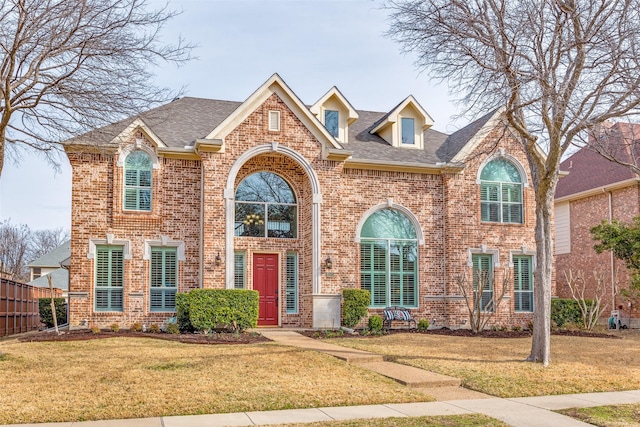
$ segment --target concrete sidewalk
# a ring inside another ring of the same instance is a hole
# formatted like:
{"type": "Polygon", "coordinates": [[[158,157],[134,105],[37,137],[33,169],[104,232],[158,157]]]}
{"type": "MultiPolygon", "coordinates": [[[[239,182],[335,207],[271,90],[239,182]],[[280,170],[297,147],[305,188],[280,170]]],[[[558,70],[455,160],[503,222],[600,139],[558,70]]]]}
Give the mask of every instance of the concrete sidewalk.
{"type": "Polygon", "coordinates": [[[577,394],[505,399],[497,398],[435,402],[315,408],[272,411],[183,416],[173,416],[139,419],[14,425],[24,427],[210,427],[267,425],[290,423],[305,423],[309,422],[374,418],[407,417],[467,414],[481,413],[499,419],[512,426],[521,427],[553,427],[592,426],[587,424],[550,411],[574,407],[589,407],[615,404],[640,403],[640,389],[631,391],[577,394]]]}
{"type": "Polygon", "coordinates": [[[281,330],[260,330],[263,335],[280,344],[321,352],[358,365],[379,373],[436,398],[437,402],[429,402],[317,408],[182,416],[172,416],[138,419],[11,425],[25,427],[209,427],[265,425],[374,418],[407,417],[470,414],[485,414],[515,427],[586,426],[590,425],[553,412],[559,409],[633,403],[640,403],[640,390],[501,399],[462,388],[458,379],[387,361],[382,356],[367,352],[347,348],[306,337],[297,332],[281,330]]]}

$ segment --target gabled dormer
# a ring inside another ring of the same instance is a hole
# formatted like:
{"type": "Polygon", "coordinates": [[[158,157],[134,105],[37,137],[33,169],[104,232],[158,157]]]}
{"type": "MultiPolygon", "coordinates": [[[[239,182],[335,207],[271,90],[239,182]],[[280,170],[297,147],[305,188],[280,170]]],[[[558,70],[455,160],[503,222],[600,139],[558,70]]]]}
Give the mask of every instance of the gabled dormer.
{"type": "Polygon", "coordinates": [[[334,86],[309,109],[325,127],[333,137],[340,142],[344,143],[348,143],[348,127],[359,117],[356,111],[336,87],[334,86]]]}
{"type": "Polygon", "coordinates": [[[424,141],[423,132],[433,125],[433,120],[425,110],[420,105],[413,96],[409,96],[387,114],[378,121],[370,132],[372,134],[376,134],[395,147],[424,149],[424,141]]]}

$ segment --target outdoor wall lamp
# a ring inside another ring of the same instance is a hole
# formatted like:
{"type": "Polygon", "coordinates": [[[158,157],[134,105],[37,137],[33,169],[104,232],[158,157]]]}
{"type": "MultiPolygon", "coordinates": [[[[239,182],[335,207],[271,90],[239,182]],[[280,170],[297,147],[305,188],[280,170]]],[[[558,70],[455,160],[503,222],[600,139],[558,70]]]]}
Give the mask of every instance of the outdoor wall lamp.
{"type": "Polygon", "coordinates": [[[216,257],[215,258],[215,266],[218,267],[221,265],[221,257],[219,253],[218,253],[216,257]]]}
{"type": "Polygon", "coordinates": [[[324,264],[325,264],[325,269],[327,270],[331,270],[333,265],[332,266],[332,261],[330,257],[327,257],[324,264]]]}

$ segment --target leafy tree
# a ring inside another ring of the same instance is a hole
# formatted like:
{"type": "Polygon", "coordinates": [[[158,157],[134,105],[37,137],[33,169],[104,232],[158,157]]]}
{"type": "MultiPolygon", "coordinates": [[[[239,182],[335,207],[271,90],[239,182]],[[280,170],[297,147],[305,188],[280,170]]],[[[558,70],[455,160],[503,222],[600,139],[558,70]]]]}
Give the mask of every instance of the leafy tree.
{"type": "Polygon", "coordinates": [[[70,239],[70,234],[68,230],[61,227],[54,229],[37,230],[32,232],[29,259],[30,262],[38,258],[63,244],[65,242],[70,239]]]}
{"type": "Polygon", "coordinates": [[[46,154],[51,161],[58,142],[71,136],[109,123],[170,99],[176,95],[152,84],[150,67],[158,65],[160,60],[179,64],[188,59],[191,46],[180,41],[175,45],[162,44],[160,37],[162,26],[176,14],[164,8],[148,11],[145,0],[0,0],[0,155],[0,176],[6,154],[18,156],[18,148],[34,149],[46,154]]]}
{"type": "Polygon", "coordinates": [[[552,208],[562,155],[574,144],[607,120],[635,114],[640,103],[640,76],[637,71],[640,64],[640,1],[570,0],[387,0],[385,5],[391,11],[389,35],[403,46],[404,51],[417,53],[417,65],[436,80],[447,81],[467,112],[476,114],[502,107],[505,126],[521,143],[527,155],[536,202],[536,257],[534,297],[535,313],[532,347],[528,360],[548,365],[550,361],[550,308],[553,262],[552,229],[552,208]]]}
{"type": "Polygon", "coordinates": [[[596,226],[592,227],[590,231],[593,236],[594,240],[599,241],[594,247],[595,251],[599,254],[607,250],[611,251],[616,258],[623,261],[631,273],[631,281],[628,287],[620,288],[620,294],[635,305],[640,302],[640,216],[636,216],[631,224],[623,223],[615,219],[610,222],[604,220],[596,226]]]}

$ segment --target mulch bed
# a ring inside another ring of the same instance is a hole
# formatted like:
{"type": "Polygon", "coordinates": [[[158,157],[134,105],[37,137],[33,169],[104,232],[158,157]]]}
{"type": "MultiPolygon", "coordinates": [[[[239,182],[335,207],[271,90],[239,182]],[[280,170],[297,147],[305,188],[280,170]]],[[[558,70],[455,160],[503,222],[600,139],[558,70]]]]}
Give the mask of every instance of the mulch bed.
{"type": "Polygon", "coordinates": [[[185,343],[196,344],[250,344],[270,341],[269,339],[258,333],[247,332],[238,334],[231,333],[199,334],[170,334],[162,332],[153,333],[149,332],[138,332],[126,330],[119,330],[118,332],[106,331],[102,331],[95,333],[87,329],[80,329],[78,330],[64,331],[59,336],[54,332],[38,332],[26,334],[18,338],[19,341],[26,342],[61,341],[78,341],[119,337],[160,339],[185,343]]]}
{"type": "MultiPolygon", "coordinates": [[[[504,330],[485,330],[478,333],[474,333],[469,329],[457,329],[442,328],[438,329],[431,329],[426,332],[418,332],[417,330],[397,329],[391,329],[383,334],[411,333],[433,335],[438,335],[468,337],[495,338],[520,338],[529,337],[533,334],[527,330],[520,331],[504,330]]],[[[358,334],[353,334],[345,333],[341,335],[335,331],[324,332],[312,331],[303,331],[299,333],[315,339],[336,338],[370,338],[380,335],[365,335],[360,331],[356,331],[358,334]]],[[[620,339],[623,338],[614,334],[568,330],[559,330],[550,332],[554,335],[588,337],[620,339]]]]}
{"type": "MultiPolygon", "coordinates": [[[[251,344],[271,341],[260,333],[248,332],[237,334],[224,332],[212,334],[170,334],[162,332],[157,333],[122,330],[115,332],[105,330],[95,333],[87,329],[77,329],[79,330],[64,331],[60,336],[53,332],[35,332],[24,334],[17,339],[22,342],[71,341],[77,341],[118,337],[161,339],[193,344],[251,344]]],[[[470,329],[454,329],[443,328],[429,330],[424,334],[433,335],[491,338],[522,338],[531,336],[531,331],[503,331],[485,330],[475,335],[470,329]]],[[[335,338],[371,338],[379,335],[365,335],[361,333],[353,334],[345,333],[341,335],[336,331],[298,331],[303,335],[316,339],[335,338]]],[[[557,335],[621,339],[621,336],[611,334],[580,331],[559,330],[552,331],[552,335],[557,335]]],[[[392,329],[384,334],[411,333],[422,333],[415,330],[399,329],[392,329]]]]}

